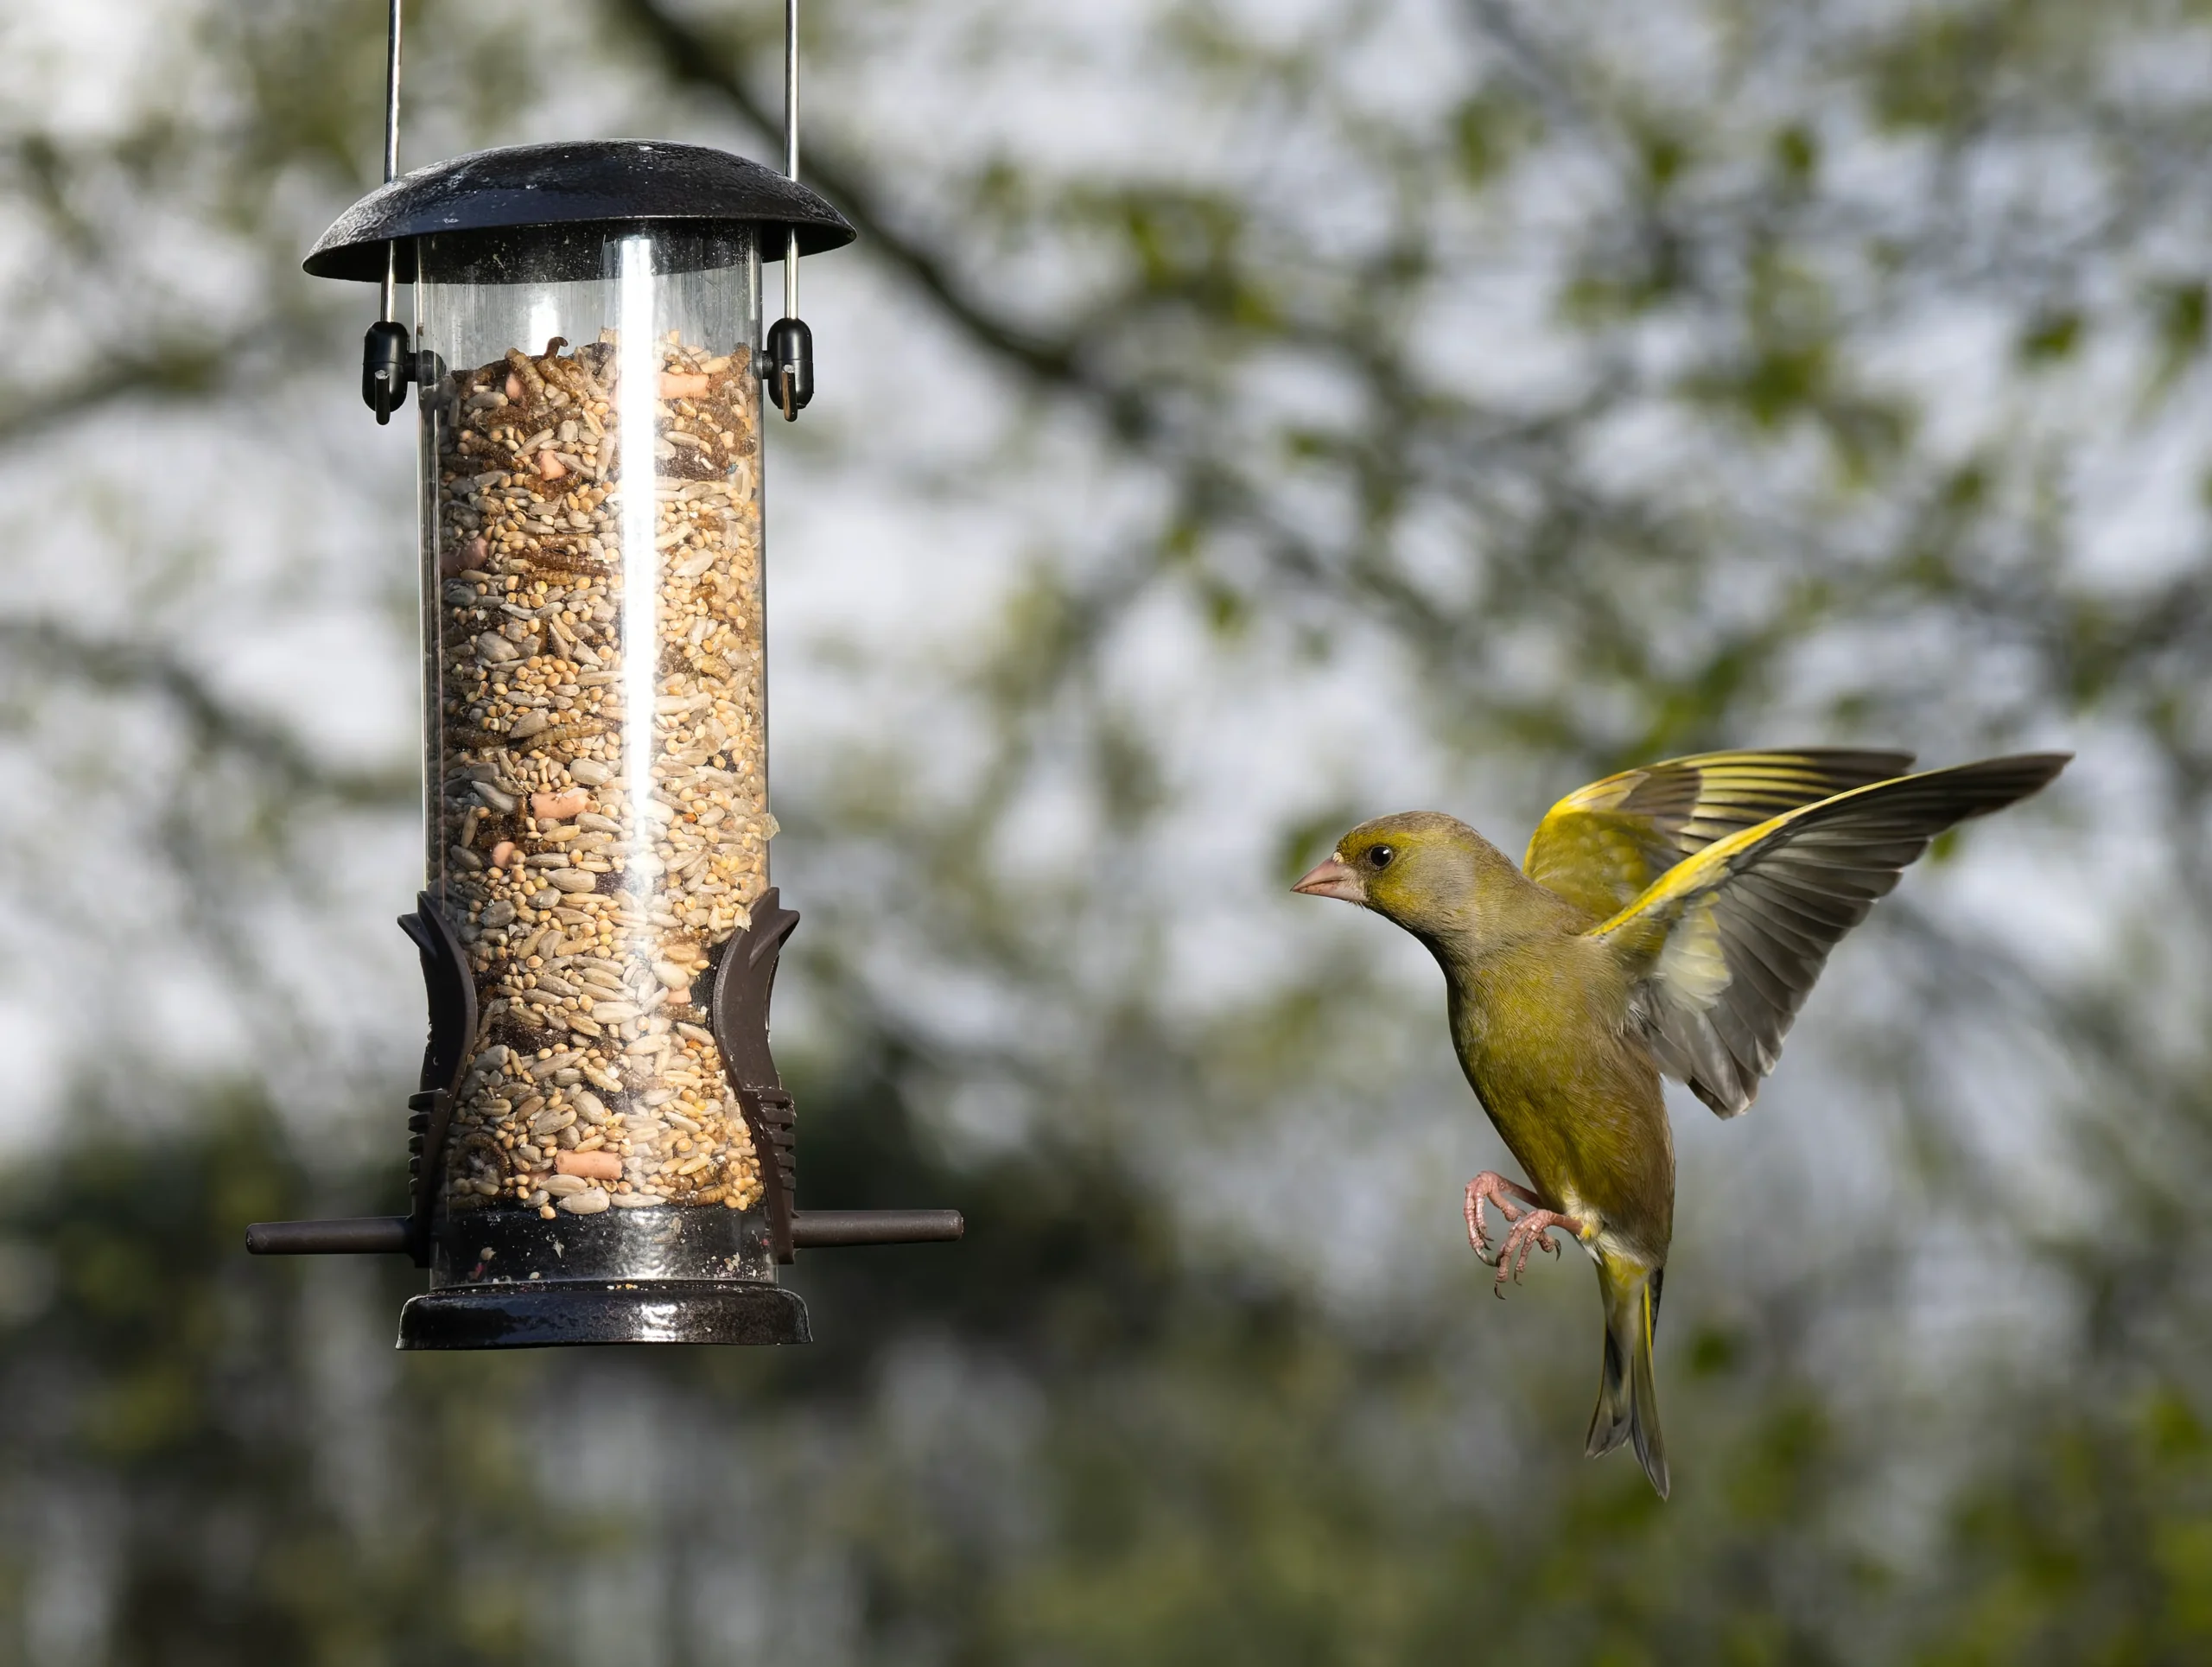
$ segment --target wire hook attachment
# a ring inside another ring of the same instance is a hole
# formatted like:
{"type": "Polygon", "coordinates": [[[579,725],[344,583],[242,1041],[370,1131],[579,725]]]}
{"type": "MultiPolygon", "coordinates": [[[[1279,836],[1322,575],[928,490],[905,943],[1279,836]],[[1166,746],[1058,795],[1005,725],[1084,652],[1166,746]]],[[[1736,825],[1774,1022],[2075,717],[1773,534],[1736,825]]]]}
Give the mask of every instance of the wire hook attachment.
{"type": "MultiPolygon", "coordinates": [[[[774,402],[787,422],[793,422],[812,398],[814,388],[811,332],[798,315],[798,239],[796,228],[787,229],[783,260],[784,316],[768,328],[760,367],[774,402]]],[[[796,183],[799,167],[798,124],[799,92],[798,57],[798,0],[785,0],[784,147],[785,175],[796,183]]]]}
{"type": "MultiPolygon", "coordinates": [[[[378,317],[365,334],[363,352],[362,396],[381,426],[404,404],[407,385],[418,376],[407,327],[397,319],[397,244],[386,243],[385,270],[381,282],[378,317]]],[[[397,178],[399,108],[402,56],[403,0],[388,0],[388,41],[383,175],[386,186],[397,178]]]]}

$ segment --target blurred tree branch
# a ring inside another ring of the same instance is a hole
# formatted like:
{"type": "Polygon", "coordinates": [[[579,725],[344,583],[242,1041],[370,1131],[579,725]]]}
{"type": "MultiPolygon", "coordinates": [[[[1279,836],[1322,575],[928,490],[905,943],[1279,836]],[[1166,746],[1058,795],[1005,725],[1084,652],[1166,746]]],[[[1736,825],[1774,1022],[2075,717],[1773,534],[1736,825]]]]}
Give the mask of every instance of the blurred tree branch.
{"type": "Polygon", "coordinates": [[[152,696],[181,719],[196,754],[224,754],[270,779],[272,791],[311,797],[340,807],[389,807],[410,801],[419,783],[413,769],[353,769],[318,758],[291,729],[271,719],[244,709],[219,694],[200,672],[187,665],[168,646],[150,640],[92,637],[53,620],[0,617],[0,644],[23,670],[68,677],[104,693],[152,696]]]}
{"type": "Polygon", "coordinates": [[[0,448],[46,438],[66,424],[136,398],[181,403],[214,393],[249,358],[264,356],[271,347],[266,320],[215,339],[179,337],[147,350],[114,353],[74,368],[58,384],[43,387],[0,388],[0,448]]]}
{"type": "MultiPolygon", "coordinates": [[[[996,312],[959,276],[948,250],[950,239],[930,239],[911,231],[901,218],[885,213],[868,171],[825,145],[817,129],[806,136],[804,177],[843,213],[874,255],[900,274],[974,345],[998,361],[1039,381],[1093,398],[1118,409],[1128,395],[1084,363],[1072,338],[1039,336],[996,312]]],[[[766,137],[781,138],[781,112],[771,111],[738,71],[740,54],[654,0],[609,0],[613,14],[631,26],[658,59],[673,85],[715,92],[766,137]]]]}

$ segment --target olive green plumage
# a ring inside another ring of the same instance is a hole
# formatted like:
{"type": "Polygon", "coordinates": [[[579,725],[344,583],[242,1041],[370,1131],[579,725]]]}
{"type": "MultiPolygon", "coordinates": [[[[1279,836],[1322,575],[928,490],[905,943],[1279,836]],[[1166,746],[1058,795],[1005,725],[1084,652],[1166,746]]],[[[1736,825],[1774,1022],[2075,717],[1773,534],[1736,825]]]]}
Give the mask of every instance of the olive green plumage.
{"type": "Polygon", "coordinates": [[[1830,950],[1944,829],[2032,794],[2059,773],[2068,754],[2024,754],[1909,776],[1910,754],[1810,748],[1699,755],[1626,772],[1578,791],[1547,814],[1521,868],[1465,824],[1434,811],[1389,816],[1356,827],[1297,888],[1358,903],[1395,922],[1429,946],[1445,972],[1452,1039],[1468,1081],[1546,1211],[1555,1212],[1596,1261],[1605,1312],[1604,1377],[1588,1443],[1593,1455],[1630,1441],[1662,1497],[1669,1485],[1653,1387],[1651,1349],[1673,1217],[1674,1154],[1660,1078],[1675,1076],[1723,1117],[1747,1109],[1830,950]]]}

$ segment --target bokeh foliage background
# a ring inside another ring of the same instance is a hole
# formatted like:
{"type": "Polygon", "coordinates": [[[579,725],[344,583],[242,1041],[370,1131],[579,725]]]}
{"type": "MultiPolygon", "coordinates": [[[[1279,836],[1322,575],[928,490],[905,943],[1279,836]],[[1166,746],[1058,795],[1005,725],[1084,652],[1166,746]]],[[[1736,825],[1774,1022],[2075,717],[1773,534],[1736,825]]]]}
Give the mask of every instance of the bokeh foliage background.
{"type": "MultiPolygon", "coordinates": [[[[2207,376],[2211,16],[2187,3],[1406,0],[1327,5],[809,0],[809,172],[864,232],[806,278],[825,392],[772,461],[779,881],[808,917],[778,1005],[810,1204],[957,1203],[972,1224],[963,1247],[809,1256],[798,1271],[823,1342],[804,1352],[418,1358],[388,1351],[404,1269],[247,1263],[250,1218],[392,1207],[420,1000],[393,915],[415,888],[410,448],[353,403],[365,297],[299,277],[300,251],[371,180],[380,98],[380,5],[143,0],[0,20],[0,463],[10,536],[0,633],[6,1116],[0,1135],[0,1663],[779,1663],[2198,1662],[2212,1653],[2212,1183],[2207,376]],[[1946,847],[1838,958],[1758,1111],[1726,1129],[1683,1103],[1681,1229],[1660,1359],[1678,1487],[1662,1508],[1630,1465],[1579,1457],[1598,1350],[1586,1276],[1547,1264],[1501,1307],[1458,1238],[1459,1186],[1499,1155],[1449,1061],[1431,968],[1380,926],[1281,896],[1286,881],[1359,816],[1433,804],[1516,842],[1551,797],[1603,770],[1669,750],[1811,738],[1908,743],[1939,762],[2015,744],[2081,750],[2059,791],[1946,847]]],[[[746,0],[427,0],[410,10],[408,162],[489,143],[642,131],[772,154],[779,9],[746,0]]]]}

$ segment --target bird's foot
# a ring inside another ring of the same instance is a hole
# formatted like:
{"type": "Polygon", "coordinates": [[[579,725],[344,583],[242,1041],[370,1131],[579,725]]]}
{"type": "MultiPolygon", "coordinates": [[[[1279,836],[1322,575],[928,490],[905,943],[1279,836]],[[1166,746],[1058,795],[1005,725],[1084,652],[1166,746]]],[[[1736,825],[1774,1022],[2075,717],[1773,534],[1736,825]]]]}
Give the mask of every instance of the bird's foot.
{"type": "Polygon", "coordinates": [[[1484,1201],[1495,1206],[1510,1226],[1523,1215],[1523,1206],[1540,1209],[1543,1201],[1535,1193],[1494,1172],[1482,1172],[1467,1184],[1465,1195],[1465,1214],[1470,1243],[1478,1258],[1490,1265],[1497,1261],[1490,1253],[1487,1225],[1483,1211],[1484,1201]]]}
{"type": "Polygon", "coordinates": [[[1585,1224],[1577,1218],[1546,1208],[1531,1209],[1513,1223],[1497,1259],[1494,1293],[1502,1297],[1509,1275],[1517,1282],[1533,1251],[1539,1248],[1558,1256],[1559,1245],[1548,1236],[1554,1228],[1564,1229],[1580,1239],[1586,1231],[1585,1224]]]}

